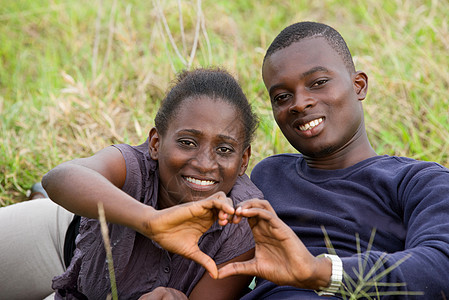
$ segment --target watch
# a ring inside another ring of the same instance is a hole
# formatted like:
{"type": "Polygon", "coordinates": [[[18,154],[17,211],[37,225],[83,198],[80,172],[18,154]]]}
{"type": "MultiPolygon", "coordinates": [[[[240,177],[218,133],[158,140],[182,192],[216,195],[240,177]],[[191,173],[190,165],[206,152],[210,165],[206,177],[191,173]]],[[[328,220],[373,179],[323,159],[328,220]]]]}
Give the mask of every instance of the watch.
{"type": "Polygon", "coordinates": [[[336,255],[326,254],[322,254],[317,257],[321,257],[323,256],[331,260],[332,264],[332,271],[330,281],[330,285],[327,287],[320,287],[320,290],[315,292],[320,296],[334,296],[339,290],[342,283],[343,275],[343,268],[341,259],[336,255]]]}

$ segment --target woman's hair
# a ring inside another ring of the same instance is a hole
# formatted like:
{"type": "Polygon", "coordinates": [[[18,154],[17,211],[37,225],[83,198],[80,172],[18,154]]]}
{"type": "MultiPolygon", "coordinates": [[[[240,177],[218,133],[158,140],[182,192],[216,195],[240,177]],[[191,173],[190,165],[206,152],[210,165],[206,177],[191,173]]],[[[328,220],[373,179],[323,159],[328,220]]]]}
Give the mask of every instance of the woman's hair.
{"type": "Polygon", "coordinates": [[[217,68],[200,68],[190,71],[184,71],[178,74],[170,90],[163,100],[155,118],[155,126],[161,135],[165,134],[172,118],[175,117],[185,100],[199,98],[205,96],[211,99],[223,101],[232,105],[239,114],[236,118],[240,117],[244,126],[245,134],[244,147],[249,146],[253,138],[258,125],[258,117],[252,110],[252,108],[247,99],[240,86],[233,76],[223,69],[217,68]]]}

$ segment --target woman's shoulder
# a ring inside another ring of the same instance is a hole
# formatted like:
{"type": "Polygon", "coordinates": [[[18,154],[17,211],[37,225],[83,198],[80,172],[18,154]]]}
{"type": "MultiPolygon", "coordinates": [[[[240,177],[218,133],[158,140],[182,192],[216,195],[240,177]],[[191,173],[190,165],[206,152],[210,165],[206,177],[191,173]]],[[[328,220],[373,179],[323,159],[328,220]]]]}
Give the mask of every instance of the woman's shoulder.
{"type": "Polygon", "coordinates": [[[263,194],[255,185],[246,174],[238,177],[229,195],[229,197],[233,200],[234,204],[236,204],[248,199],[256,198],[263,199],[263,194]]]}

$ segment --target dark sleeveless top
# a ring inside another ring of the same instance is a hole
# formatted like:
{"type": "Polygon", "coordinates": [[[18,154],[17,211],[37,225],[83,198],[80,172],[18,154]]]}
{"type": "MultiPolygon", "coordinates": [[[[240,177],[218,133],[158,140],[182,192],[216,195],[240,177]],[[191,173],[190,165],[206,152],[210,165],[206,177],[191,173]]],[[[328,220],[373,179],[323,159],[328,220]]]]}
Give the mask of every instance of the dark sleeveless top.
{"type": "MultiPolygon", "coordinates": [[[[114,267],[119,299],[135,299],[159,286],[175,288],[183,292],[188,296],[204,274],[204,268],[192,261],[170,253],[151,240],[129,228],[114,224],[108,224],[112,249],[114,267]]],[[[63,274],[53,279],[53,288],[57,291],[54,299],[84,299],[105,299],[107,295],[111,293],[110,281],[107,261],[98,220],[81,217],[79,233],[76,239],[76,248],[67,271],[63,274]]],[[[127,172],[125,183],[122,190],[134,198],[157,209],[158,181],[157,162],[151,159],[148,152],[148,142],[138,146],[131,146],[124,144],[114,145],[122,154],[125,159],[127,172]]],[[[239,224],[232,224],[222,227],[215,223],[199,240],[200,249],[214,259],[217,264],[221,264],[246,252],[254,247],[254,243],[251,231],[246,221],[239,224]]],[[[250,198],[263,198],[262,194],[252,183],[246,175],[239,177],[229,195],[235,204],[250,198]]]]}

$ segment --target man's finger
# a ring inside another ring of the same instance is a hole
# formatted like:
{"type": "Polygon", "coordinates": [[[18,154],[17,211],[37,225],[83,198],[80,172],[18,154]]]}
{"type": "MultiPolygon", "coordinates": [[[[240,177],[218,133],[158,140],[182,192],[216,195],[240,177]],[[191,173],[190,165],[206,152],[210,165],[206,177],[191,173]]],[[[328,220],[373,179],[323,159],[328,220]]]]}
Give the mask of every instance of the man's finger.
{"type": "Polygon", "coordinates": [[[277,215],[265,209],[261,208],[246,208],[242,209],[238,208],[236,211],[237,215],[242,217],[251,218],[257,217],[257,219],[265,220],[265,221],[269,222],[277,218],[277,215]]]}
{"type": "Polygon", "coordinates": [[[218,270],[218,279],[222,279],[233,275],[250,275],[254,276],[256,275],[254,259],[251,260],[243,262],[238,262],[230,263],[224,266],[218,270]]]}
{"type": "Polygon", "coordinates": [[[252,199],[244,201],[243,202],[239,204],[237,208],[240,207],[243,209],[258,208],[266,210],[270,212],[275,213],[275,211],[267,200],[255,199],[252,199]]]}
{"type": "Polygon", "coordinates": [[[234,215],[232,217],[232,223],[236,224],[238,223],[242,220],[242,216],[234,215]]]}

